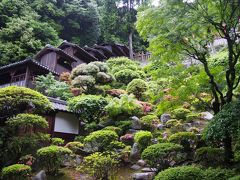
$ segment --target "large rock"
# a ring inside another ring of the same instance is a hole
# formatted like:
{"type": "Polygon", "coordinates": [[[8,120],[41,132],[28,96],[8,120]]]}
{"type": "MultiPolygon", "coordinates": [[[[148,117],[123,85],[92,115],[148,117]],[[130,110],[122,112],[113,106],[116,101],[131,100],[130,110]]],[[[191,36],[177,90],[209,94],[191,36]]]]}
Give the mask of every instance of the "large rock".
{"type": "Polygon", "coordinates": [[[132,118],[131,116],[132,122],[132,129],[139,130],[141,130],[141,126],[140,119],[138,117],[134,116],[132,118]]]}
{"type": "Polygon", "coordinates": [[[139,159],[140,157],[140,152],[139,145],[136,143],[134,143],[130,154],[130,159],[134,161],[139,159]]]}
{"type": "Polygon", "coordinates": [[[171,115],[169,114],[162,114],[160,119],[163,124],[164,124],[169,120],[171,119],[171,115]]]}
{"type": "Polygon", "coordinates": [[[40,172],[35,175],[32,179],[33,180],[47,180],[47,178],[46,174],[44,170],[41,170],[40,172]]]}
{"type": "Polygon", "coordinates": [[[154,172],[144,172],[142,173],[136,173],[133,175],[133,179],[136,180],[152,180],[154,177],[156,173],[154,172]]]}
{"type": "Polygon", "coordinates": [[[144,169],[143,167],[142,172],[157,172],[157,169],[156,168],[152,168],[147,167],[145,168],[144,169]]]}
{"type": "Polygon", "coordinates": [[[140,159],[141,160],[138,160],[137,164],[142,167],[143,167],[147,164],[146,163],[144,160],[140,159]]]}
{"type": "Polygon", "coordinates": [[[204,120],[210,120],[214,117],[213,114],[212,114],[209,112],[202,112],[201,114],[201,118],[204,120]]]}
{"type": "Polygon", "coordinates": [[[137,165],[139,164],[135,164],[130,167],[130,168],[134,170],[138,170],[141,169],[141,166],[137,165]]]}

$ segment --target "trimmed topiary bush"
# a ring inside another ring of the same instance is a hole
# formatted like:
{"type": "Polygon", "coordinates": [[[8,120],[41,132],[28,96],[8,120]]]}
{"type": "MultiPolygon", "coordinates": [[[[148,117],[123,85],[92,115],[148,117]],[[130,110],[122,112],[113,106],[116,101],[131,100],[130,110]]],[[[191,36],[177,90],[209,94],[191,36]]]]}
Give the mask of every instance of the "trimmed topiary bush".
{"type": "Polygon", "coordinates": [[[151,142],[151,141],[153,137],[151,132],[147,131],[138,131],[134,136],[134,141],[139,144],[141,150],[143,150],[152,143],[151,142]]]}
{"type": "Polygon", "coordinates": [[[205,170],[204,173],[204,179],[209,180],[226,180],[236,175],[236,174],[233,170],[220,168],[209,168],[205,170]]]}
{"type": "Polygon", "coordinates": [[[147,130],[151,130],[149,131],[156,129],[157,125],[160,123],[159,118],[155,115],[145,115],[147,116],[143,116],[140,120],[140,124],[141,122],[142,129],[147,130]]]}
{"type": "Polygon", "coordinates": [[[200,180],[204,179],[204,175],[203,170],[197,167],[191,166],[179,166],[181,167],[176,167],[167,169],[159,173],[158,174],[155,178],[154,180],[200,180]]]}
{"type": "Polygon", "coordinates": [[[186,115],[186,122],[193,122],[195,120],[199,119],[199,113],[190,113],[186,115]]]}
{"type": "Polygon", "coordinates": [[[121,70],[115,73],[114,75],[117,81],[118,82],[122,83],[127,85],[127,84],[131,82],[132,80],[137,79],[143,78],[143,73],[140,71],[133,71],[129,69],[124,69],[122,70],[121,70]]]}
{"type": "Polygon", "coordinates": [[[131,120],[128,120],[124,121],[120,121],[116,122],[116,126],[122,129],[122,133],[124,133],[128,130],[131,129],[132,123],[132,121],[131,120]]]}
{"type": "Polygon", "coordinates": [[[80,142],[71,142],[67,143],[64,147],[65,147],[69,149],[74,153],[76,153],[78,150],[83,148],[85,146],[80,142]]]}
{"type": "Polygon", "coordinates": [[[183,149],[184,148],[180,145],[171,143],[159,143],[157,144],[156,144],[149,146],[145,149],[144,150],[141,155],[142,159],[146,161],[150,166],[159,169],[157,170],[165,169],[173,165],[174,164],[170,164],[171,161],[175,161],[175,164],[183,160],[184,157],[182,156],[185,155],[181,153],[183,149]]]}
{"type": "Polygon", "coordinates": [[[191,151],[191,149],[195,148],[196,140],[197,139],[195,134],[191,132],[177,132],[179,133],[172,134],[168,139],[169,142],[179,144],[183,146],[185,151],[191,151]]]}
{"type": "Polygon", "coordinates": [[[127,146],[123,143],[118,141],[113,141],[113,143],[112,141],[108,147],[109,150],[111,151],[115,150],[116,151],[122,149],[123,149],[127,146]]]}
{"type": "Polygon", "coordinates": [[[104,130],[111,130],[115,132],[119,135],[123,134],[122,133],[122,129],[119,127],[112,126],[108,126],[103,129],[104,130]]]}
{"type": "Polygon", "coordinates": [[[64,147],[62,147],[51,145],[52,146],[44,147],[42,148],[37,151],[37,155],[41,164],[41,166],[45,169],[48,174],[57,174],[61,164],[62,160],[62,156],[66,154],[70,154],[73,152],[69,149],[64,147]]]}
{"type": "Polygon", "coordinates": [[[64,144],[64,140],[61,138],[51,138],[51,144],[54,145],[63,145],[64,144]]]}
{"type": "Polygon", "coordinates": [[[177,119],[181,119],[186,120],[187,115],[192,112],[188,109],[182,108],[176,108],[178,109],[174,109],[172,112],[172,113],[175,117],[177,119]]]}
{"type": "Polygon", "coordinates": [[[131,81],[127,86],[127,91],[130,95],[131,94],[135,95],[136,98],[140,100],[141,98],[142,100],[143,94],[147,91],[148,87],[147,84],[144,80],[140,79],[135,79],[131,81]]]}
{"type": "Polygon", "coordinates": [[[90,152],[95,152],[97,151],[102,152],[106,150],[111,143],[111,142],[116,141],[118,140],[118,136],[117,133],[111,130],[100,130],[91,133],[87,136],[86,136],[84,140],[85,148],[90,152]]]}
{"type": "Polygon", "coordinates": [[[15,165],[11,165],[7,167],[4,167],[2,170],[2,176],[4,180],[27,180],[29,175],[31,174],[31,167],[27,165],[21,164],[13,164],[15,165]]]}
{"type": "Polygon", "coordinates": [[[207,166],[218,166],[224,163],[224,150],[219,148],[206,147],[202,147],[196,150],[195,158],[195,162],[196,161],[202,165],[207,166]]]}

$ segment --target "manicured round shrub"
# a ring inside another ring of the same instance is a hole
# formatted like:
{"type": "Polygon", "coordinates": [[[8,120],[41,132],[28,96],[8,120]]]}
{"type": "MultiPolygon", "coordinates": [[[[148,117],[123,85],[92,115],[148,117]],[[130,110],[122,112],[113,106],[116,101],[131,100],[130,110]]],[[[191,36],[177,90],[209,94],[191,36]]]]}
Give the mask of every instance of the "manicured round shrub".
{"type": "Polygon", "coordinates": [[[109,130],[101,130],[90,133],[88,136],[86,136],[84,140],[85,148],[89,150],[87,151],[94,152],[99,151],[101,152],[106,150],[111,143],[111,142],[116,141],[118,140],[118,136],[116,132],[109,130]]]}
{"type": "Polygon", "coordinates": [[[181,119],[186,120],[186,116],[191,112],[189,109],[181,108],[176,108],[178,109],[174,109],[172,112],[172,113],[175,117],[177,119],[181,119]]]}
{"type": "Polygon", "coordinates": [[[181,155],[181,150],[182,152],[183,148],[181,145],[170,143],[160,143],[156,144],[149,146],[145,149],[144,150],[141,155],[142,159],[146,161],[150,166],[159,169],[157,170],[164,169],[165,169],[171,166],[170,163],[170,162],[174,160],[176,163],[182,160],[183,158],[181,155]]]}
{"type": "Polygon", "coordinates": [[[181,167],[176,167],[167,169],[159,173],[158,174],[155,178],[155,180],[200,180],[204,179],[204,177],[203,170],[197,167],[191,166],[179,166],[181,167]]]}
{"type": "Polygon", "coordinates": [[[155,115],[145,115],[147,116],[143,116],[140,120],[140,124],[141,122],[142,129],[147,130],[154,130],[160,122],[158,117],[155,115]]]}
{"type": "Polygon", "coordinates": [[[143,94],[147,91],[148,87],[146,82],[144,80],[140,79],[136,79],[132,80],[128,85],[127,88],[127,92],[130,94],[134,94],[137,99],[142,99],[143,94]]]}
{"type": "Polygon", "coordinates": [[[147,131],[138,131],[134,136],[134,142],[138,143],[140,147],[141,150],[143,150],[152,143],[151,142],[151,141],[153,137],[151,132],[147,131]]]}
{"type": "Polygon", "coordinates": [[[218,166],[224,163],[224,150],[219,148],[206,147],[202,147],[196,150],[195,159],[197,162],[205,166],[218,166]]]}
{"type": "Polygon", "coordinates": [[[2,176],[4,180],[27,180],[29,175],[31,174],[31,167],[27,165],[21,164],[13,164],[15,165],[11,165],[7,167],[4,167],[2,170],[2,176]]]}
{"type": "Polygon", "coordinates": [[[108,147],[108,148],[110,151],[123,149],[127,146],[123,143],[118,141],[115,141],[111,142],[109,146],[108,147]]]}
{"type": "Polygon", "coordinates": [[[196,143],[196,135],[194,133],[190,132],[177,132],[179,133],[172,134],[169,138],[168,140],[169,142],[179,144],[183,146],[185,151],[189,151],[194,148],[194,146],[196,143]]]}
{"type": "Polygon", "coordinates": [[[121,135],[122,131],[123,130],[119,127],[112,126],[108,126],[103,129],[104,130],[111,130],[115,132],[119,135],[121,135]]]}
{"type": "Polygon", "coordinates": [[[121,70],[117,72],[114,74],[117,82],[119,82],[127,85],[129,83],[133,80],[135,79],[139,79],[143,77],[143,73],[142,75],[141,71],[133,71],[129,69],[124,69],[122,70],[121,70]]]}
{"type": "Polygon", "coordinates": [[[51,144],[54,145],[63,145],[64,144],[64,140],[61,138],[51,138],[51,144]]]}
{"type": "Polygon", "coordinates": [[[209,180],[226,180],[236,175],[236,172],[235,174],[234,170],[219,168],[209,168],[205,170],[204,173],[204,179],[209,180]]]}
{"type": "Polygon", "coordinates": [[[68,109],[78,114],[79,119],[84,122],[89,123],[95,122],[97,124],[99,123],[100,119],[104,113],[105,106],[107,105],[107,101],[104,97],[95,95],[80,95],[69,100],[68,103],[68,109]]]}
{"type": "Polygon", "coordinates": [[[10,87],[0,88],[0,116],[3,117],[7,117],[12,116],[16,114],[22,113],[27,109],[31,109],[32,112],[37,113],[44,113],[47,111],[51,110],[51,104],[49,100],[43,95],[42,94],[28,88],[22,87],[12,86],[8,86],[10,87]]]}
{"type": "Polygon", "coordinates": [[[85,146],[80,142],[71,142],[67,143],[64,147],[65,147],[69,149],[74,153],[76,153],[78,150],[83,148],[85,146]]]}
{"type": "Polygon", "coordinates": [[[195,120],[199,119],[199,114],[197,113],[190,113],[186,115],[186,122],[191,122],[195,120]]]}
{"type": "Polygon", "coordinates": [[[128,130],[131,129],[132,123],[132,121],[128,120],[124,121],[120,121],[116,122],[116,126],[122,129],[123,134],[124,133],[128,130]]]}
{"type": "Polygon", "coordinates": [[[51,145],[52,146],[44,147],[42,148],[37,151],[37,155],[39,159],[39,162],[41,162],[41,166],[45,169],[47,173],[52,174],[57,174],[61,164],[62,160],[62,156],[67,154],[71,154],[73,152],[69,149],[64,147],[62,147],[51,145]]]}
{"type": "Polygon", "coordinates": [[[95,179],[110,179],[110,177],[116,174],[117,168],[119,163],[117,159],[117,155],[115,154],[105,154],[97,152],[96,152],[84,158],[83,162],[79,168],[78,166],[78,169],[79,171],[89,175],[95,179]]]}

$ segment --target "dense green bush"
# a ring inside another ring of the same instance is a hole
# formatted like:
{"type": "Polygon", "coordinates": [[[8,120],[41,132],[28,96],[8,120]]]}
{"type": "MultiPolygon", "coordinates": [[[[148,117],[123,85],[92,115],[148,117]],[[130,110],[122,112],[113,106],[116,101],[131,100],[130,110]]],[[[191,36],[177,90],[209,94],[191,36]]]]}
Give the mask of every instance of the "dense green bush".
{"type": "Polygon", "coordinates": [[[63,100],[66,100],[74,96],[73,95],[71,92],[70,86],[65,82],[63,82],[56,80],[54,76],[50,73],[47,76],[43,75],[36,77],[35,82],[37,92],[38,91],[50,97],[59,98],[63,100]]]}
{"type": "Polygon", "coordinates": [[[111,130],[115,132],[119,135],[123,134],[122,133],[122,129],[119,127],[112,126],[108,126],[103,129],[104,130],[111,130]]]}
{"type": "Polygon", "coordinates": [[[123,143],[118,141],[112,141],[108,147],[108,148],[110,151],[117,150],[115,151],[122,149],[123,149],[127,146],[123,143]]]}
{"type": "Polygon", "coordinates": [[[224,150],[219,148],[206,147],[202,147],[196,150],[195,159],[197,162],[205,166],[218,166],[223,164],[224,162],[224,150]]]}
{"type": "Polygon", "coordinates": [[[150,130],[150,131],[155,129],[158,124],[160,123],[159,118],[155,115],[147,115],[142,117],[141,117],[140,121],[142,128],[142,129],[146,130],[150,130]]]}
{"type": "Polygon", "coordinates": [[[199,114],[197,113],[190,113],[186,115],[186,122],[191,122],[195,120],[199,119],[199,114]]]}
{"type": "Polygon", "coordinates": [[[234,176],[228,179],[229,180],[240,180],[240,175],[236,175],[238,176],[234,176]]]}
{"type": "Polygon", "coordinates": [[[119,163],[117,159],[117,155],[115,154],[105,154],[97,152],[96,152],[84,158],[84,160],[80,167],[78,167],[78,169],[79,171],[89,175],[95,179],[110,179],[116,174],[117,168],[119,163]]]}
{"type": "Polygon", "coordinates": [[[128,84],[133,80],[135,79],[139,79],[144,77],[144,74],[140,71],[133,71],[129,69],[125,69],[121,70],[115,73],[114,75],[116,79],[116,81],[127,85],[128,84]]]}
{"type": "Polygon", "coordinates": [[[122,129],[122,133],[124,133],[128,130],[131,129],[132,123],[132,121],[131,120],[127,120],[125,121],[119,121],[115,123],[117,127],[121,128],[122,129]]]}
{"type": "Polygon", "coordinates": [[[67,143],[64,147],[65,147],[69,149],[74,153],[76,153],[78,150],[83,148],[85,146],[80,142],[71,142],[67,143]]]}
{"type": "Polygon", "coordinates": [[[172,112],[172,113],[175,117],[177,119],[181,119],[186,120],[186,116],[191,112],[189,109],[181,108],[176,108],[178,109],[174,109],[172,112]]]}
{"type": "Polygon", "coordinates": [[[195,148],[196,140],[196,135],[194,133],[190,132],[177,132],[179,133],[172,134],[169,138],[168,140],[169,142],[179,144],[183,146],[185,151],[189,151],[194,148],[195,148]]]}
{"type": "Polygon", "coordinates": [[[150,166],[159,169],[157,170],[164,169],[165,169],[171,166],[170,163],[170,162],[174,160],[177,163],[181,161],[182,161],[181,150],[182,152],[183,148],[181,145],[170,143],[159,143],[147,147],[142,153],[141,155],[142,159],[146,161],[150,166]]]}
{"type": "MultiPolygon", "coordinates": [[[[205,170],[204,171],[204,179],[209,180],[226,180],[236,175],[236,174],[233,170],[220,168],[209,168],[205,170]]],[[[216,155],[217,157],[217,154],[216,155]]]]}
{"type": "Polygon", "coordinates": [[[64,140],[61,138],[51,138],[51,144],[54,145],[59,145],[57,146],[62,145],[64,144],[64,140]]]}
{"type": "Polygon", "coordinates": [[[31,173],[31,167],[27,165],[21,164],[13,164],[15,165],[11,165],[7,167],[4,167],[2,170],[2,176],[4,180],[27,180],[31,173]]]}
{"type": "Polygon", "coordinates": [[[40,149],[37,151],[37,155],[41,164],[41,166],[45,169],[47,173],[52,174],[57,174],[61,164],[62,160],[62,156],[66,154],[71,154],[72,152],[70,149],[63,147],[56,146],[52,145],[53,146],[44,147],[40,149]]]}
{"type": "Polygon", "coordinates": [[[106,110],[109,116],[116,118],[123,117],[127,118],[134,115],[136,116],[143,113],[142,106],[136,103],[136,99],[134,99],[134,97],[130,95],[131,96],[125,95],[121,95],[120,98],[113,98],[106,107],[106,110]]]}
{"type": "Polygon", "coordinates": [[[153,137],[151,132],[147,131],[138,131],[134,136],[134,142],[138,143],[138,146],[139,144],[141,150],[143,150],[152,143],[151,142],[151,141],[153,137]]]}
{"type": "Polygon", "coordinates": [[[68,109],[76,113],[81,121],[88,123],[90,123],[94,122],[97,124],[99,123],[100,119],[104,113],[105,106],[107,105],[107,100],[101,96],[93,95],[80,95],[69,100],[68,103],[68,109]]]}
{"type": "Polygon", "coordinates": [[[102,151],[106,150],[111,143],[111,142],[119,140],[118,139],[118,134],[117,136],[116,132],[109,130],[101,130],[90,133],[88,136],[86,136],[84,140],[85,148],[88,148],[89,150],[94,152],[98,151],[102,152],[102,151]]]}
{"type": "Polygon", "coordinates": [[[136,98],[140,100],[141,99],[143,98],[143,94],[147,91],[148,87],[146,82],[144,80],[140,79],[133,79],[127,86],[127,92],[130,94],[134,94],[136,98]]]}
{"type": "Polygon", "coordinates": [[[84,142],[84,140],[85,136],[82,136],[78,135],[80,136],[75,136],[74,141],[80,142],[84,142]]]}
{"type": "Polygon", "coordinates": [[[7,117],[22,113],[27,109],[31,108],[31,111],[35,113],[44,113],[50,110],[51,110],[51,104],[49,100],[43,95],[42,94],[28,88],[22,87],[12,86],[8,86],[10,87],[0,88],[0,116],[3,117],[7,117]]]}
{"type": "Polygon", "coordinates": [[[158,174],[155,178],[155,180],[200,180],[204,179],[204,177],[203,170],[197,167],[191,166],[179,166],[181,167],[176,167],[167,169],[159,173],[158,174]]]}

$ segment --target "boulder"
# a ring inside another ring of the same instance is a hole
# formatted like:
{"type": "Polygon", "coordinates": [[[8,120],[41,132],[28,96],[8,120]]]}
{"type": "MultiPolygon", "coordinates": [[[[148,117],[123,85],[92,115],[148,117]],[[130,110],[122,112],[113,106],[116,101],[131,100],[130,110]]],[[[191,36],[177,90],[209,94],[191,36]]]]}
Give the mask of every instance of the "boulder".
{"type": "Polygon", "coordinates": [[[142,167],[143,167],[147,164],[146,163],[144,160],[140,159],[141,160],[138,160],[137,164],[142,167]]]}
{"type": "Polygon", "coordinates": [[[141,130],[141,126],[140,119],[138,117],[134,116],[132,118],[131,116],[132,122],[132,129],[139,130],[141,130]]]}
{"type": "Polygon", "coordinates": [[[169,114],[162,114],[160,119],[163,124],[164,124],[169,120],[171,119],[171,115],[169,114]]]}
{"type": "Polygon", "coordinates": [[[137,143],[134,143],[130,154],[130,159],[134,161],[138,159],[139,159],[140,155],[140,151],[139,146],[137,143]]]}
{"type": "Polygon", "coordinates": [[[144,172],[142,173],[134,173],[133,175],[133,179],[136,180],[152,180],[154,177],[156,173],[154,172],[144,172]]]}
{"type": "Polygon", "coordinates": [[[159,130],[164,130],[166,126],[162,124],[158,124],[157,127],[159,130]]]}
{"type": "Polygon", "coordinates": [[[141,166],[137,165],[139,164],[135,164],[130,167],[130,168],[134,170],[138,170],[141,169],[141,166]]]}
{"type": "Polygon", "coordinates": [[[46,174],[44,170],[41,170],[40,172],[35,175],[32,179],[33,180],[47,180],[47,178],[46,174]]]}
{"type": "Polygon", "coordinates": [[[210,120],[214,117],[213,114],[212,114],[209,112],[202,112],[201,114],[201,118],[204,120],[210,120]]]}
{"type": "Polygon", "coordinates": [[[144,169],[143,167],[142,172],[157,172],[157,169],[156,168],[152,168],[147,167],[145,168],[144,169]]]}

